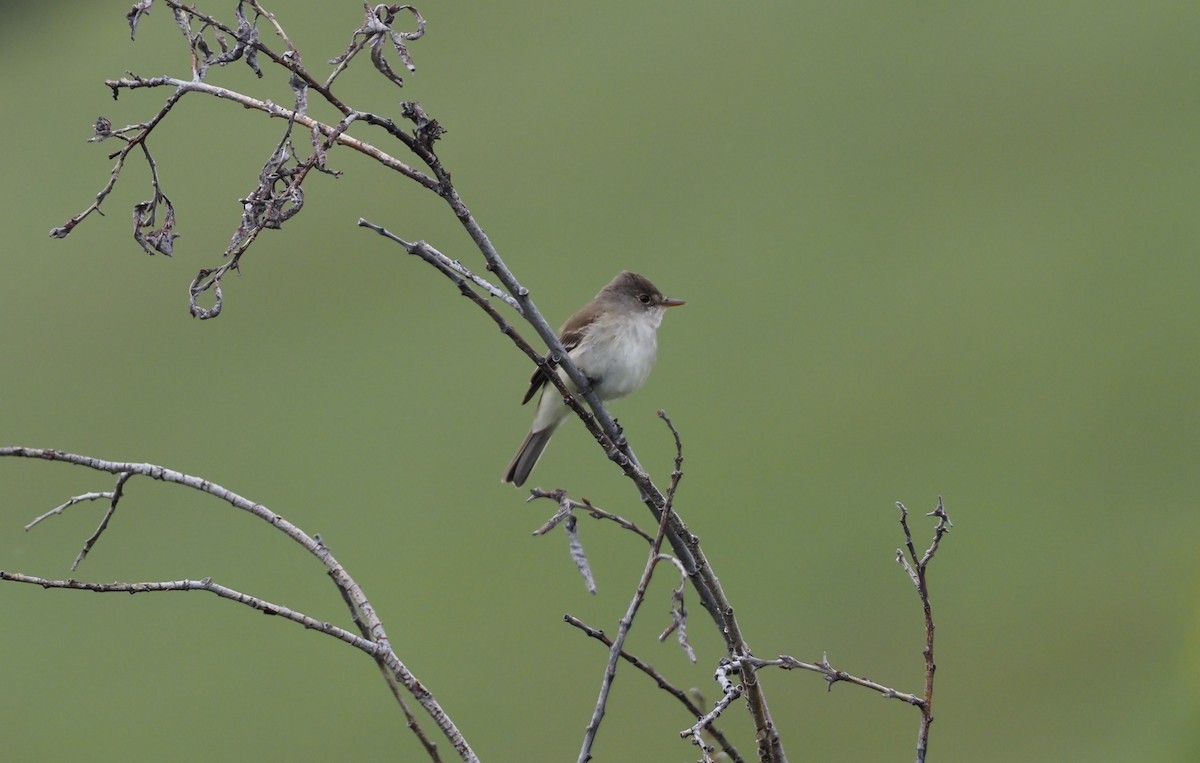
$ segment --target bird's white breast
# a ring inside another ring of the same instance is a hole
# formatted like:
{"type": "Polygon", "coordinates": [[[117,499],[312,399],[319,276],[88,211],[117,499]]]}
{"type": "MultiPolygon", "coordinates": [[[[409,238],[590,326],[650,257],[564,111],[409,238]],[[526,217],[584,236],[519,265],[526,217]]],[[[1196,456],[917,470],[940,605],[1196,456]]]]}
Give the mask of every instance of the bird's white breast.
{"type": "Polygon", "coordinates": [[[610,319],[606,316],[593,323],[580,344],[571,354],[575,362],[585,374],[594,381],[597,394],[604,400],[612,400],[629,394],[645,383],[655,363],[657,346],[656,331],[663,318],[663,309],[651,309],[620,321],[610,319]]]}

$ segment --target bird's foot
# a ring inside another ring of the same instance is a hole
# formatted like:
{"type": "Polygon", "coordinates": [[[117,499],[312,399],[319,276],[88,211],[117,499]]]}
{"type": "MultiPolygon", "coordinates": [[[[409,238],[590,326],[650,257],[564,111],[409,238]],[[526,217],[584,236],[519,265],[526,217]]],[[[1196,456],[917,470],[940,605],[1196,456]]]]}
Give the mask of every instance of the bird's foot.
{"type": "Polygon", "coordinates": [[[622,426],[620,424],[618,419],[614,418],[613,422],[617,432],[617,436],[615,444],[620,448],[623,448],[627,445],[627,441],[624,435],[622,426]]]}

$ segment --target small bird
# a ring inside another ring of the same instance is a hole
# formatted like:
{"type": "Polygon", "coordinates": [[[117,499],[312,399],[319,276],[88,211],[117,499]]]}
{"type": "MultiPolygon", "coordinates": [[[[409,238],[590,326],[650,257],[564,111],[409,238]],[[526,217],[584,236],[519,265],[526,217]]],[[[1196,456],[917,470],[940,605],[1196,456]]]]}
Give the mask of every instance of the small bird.
{"type": "MultiPolygon", "coordinates": [[[[656,332],[662,321],[666,308],[685,304],[684,300],[666,297],[645,277],[625,270],[619,274],[586,305],[562,325],[559,340],[601,400],[610,401],[630,394],[645,383],[655,363],[657,346],[656,332]]],[[[571,412],[558,390],[548,383],[542,369],[536,369],[522,403],[526,403],[542,388],[532,428],[502,476],[502,482],[522,486],[541,456],[553,433],[571,412]]],[[[576,389],[562,370],[556,370],[572,392],[576,389]]]]}

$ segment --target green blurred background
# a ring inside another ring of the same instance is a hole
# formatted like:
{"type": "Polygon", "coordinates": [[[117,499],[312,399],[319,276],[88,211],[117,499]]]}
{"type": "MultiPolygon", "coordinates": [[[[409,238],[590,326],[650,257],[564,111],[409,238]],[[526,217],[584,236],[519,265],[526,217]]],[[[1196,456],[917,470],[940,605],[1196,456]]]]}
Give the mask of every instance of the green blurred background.
{"type": "MultiPolygon", "coordinates": [[[[1200,758],[1200,565],[1197,248],[1200,11],[1194,2],[1139,3],[447,3],[421,5],[430,29],[411,49],[419,69],[401,93],[357,60],[342,83],[347,101],[385,113],[414,98],[449,130],[439,147],[463,196],[552,322],[559,322],[623,267],[638,270],[689,304],[664,322],[659,366],[647,388],[613,408],[647,467],[665,484],[673,445],[654,411],[665,407],[683,434],[687,460],[678,506],[705,544],[758,654],[819,659],[908,691],[920,689],[922,636],[917,598],[892,556],[900,540],[895,500],[926,512],[942,494],[956,526],[931,570],[940,667],[931,760],[1193,761],[1200,758]]],[[[439,202],[347,150],[329,155],[342,178],[310,178],[307,209],[283,231],[264,234],[226,285],[224,315],[206,323],[187,317],[186,286],[197,270],[216,263],[282,124],[190,95],[150,141],[182,231],[174,259],[144,256],[129,236],[129,207],[149,195],[146,168],[133,161],[104,210],[61,242],[45,234],[87,205],[108,176],[114,143],[85,144],[97,114],[122,125],[149,118],[167,93],[140,90],[114,103],[102,79],[124,73],[188,75],[188,51],[166,8],[157,5],[131,44],[123,3],[6,3],[0,9],[4,146],[0,441],[166,465],[219,482],[321,535],[372,596],[403,659],[434,692],[486,761],[574,760],[598,688],[605,650],[559,622],[564,611],[613,632],[638,576],[645,548],[612,526],[582,523],[600,593],[587,595],[559,536],[529,537],[552,509],[497,483],[533,412],[518,405],[530,366],[442,276],[354,223],[362,216],[479,266],[468,240],[439,202]]],[[[369,659],[328,639],[205,595],[101,596],[0,585],[4,752],[7,760],[424,759],[369,659]]],[[[100,581],[205,577],[347,625],[340,599],[315,562],[257,521],[189,491],[134,480],[121,511],[77,575],[100,581]]],[[[917,717],[912,708],[805,673],[763,678],[792,760],[911,760],[917,717]]],[[[63,577],[102,506],[80,506],[27,534],[22,524],[76,493],[110,488],[111,481],[68,466],[0,460],[0,568],[63,577]]],[[[675,735],[692,720],[644,677],[622,670],[595,752],[598,760],[688,761],[698,754],[675,735]]],[[[557,438],[533,479],[646,522],[630,487],[575,424],[557,438]]],[[[669,580],[656,581],[630,646],[679,684],[717,694],[710,678],[720,644],[693,596],[691,629],[701,664],[653,640],[667,621],[669,580]]],[[[271,4],[315,71],[342,50],[362,18],[359,6],[278,1],[271,4]]],[[[288,104],[287,82],[272,70],[260,83],[240,64],[208,79],[288,104]]],[[[747,713],[737,709],[724,724],[752,757],[747,713]]],[[[205,10],[231,17],[232,3],[205,3],[205,10]]],[[[378,131],[352,132],[396,151],[378,131]]]]}

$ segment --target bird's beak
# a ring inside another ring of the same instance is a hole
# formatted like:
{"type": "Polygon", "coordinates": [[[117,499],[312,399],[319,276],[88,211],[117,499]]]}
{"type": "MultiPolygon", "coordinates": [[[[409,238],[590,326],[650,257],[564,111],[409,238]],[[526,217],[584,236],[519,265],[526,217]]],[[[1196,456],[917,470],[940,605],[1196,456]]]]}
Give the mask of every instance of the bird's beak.
{"type": "Polygon", "coordinates": [[[669,307],[680,306],[686,304],[685,300],[678,299],[666,297],[662,299],[661,305],[664,307],[669,307]]]}

